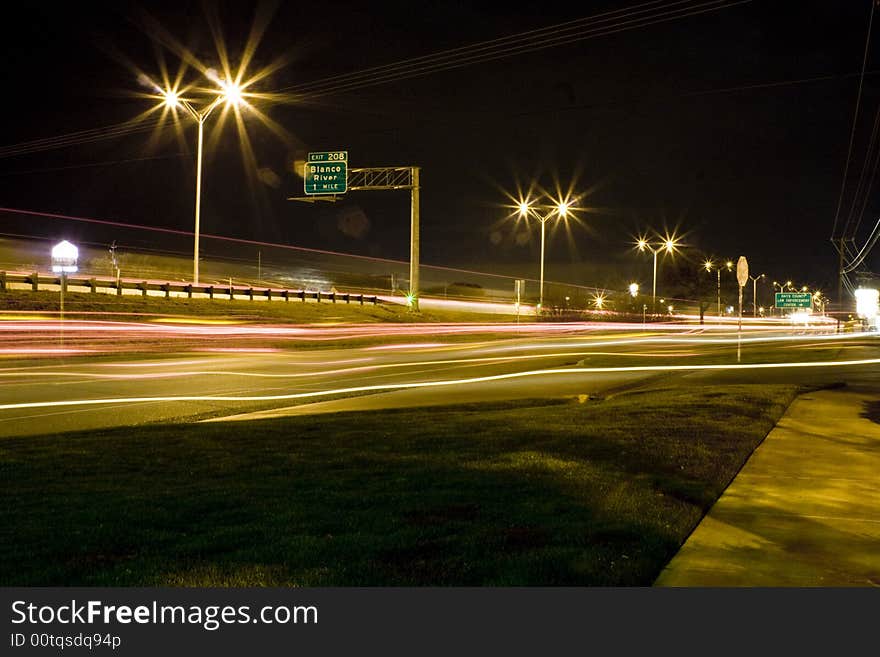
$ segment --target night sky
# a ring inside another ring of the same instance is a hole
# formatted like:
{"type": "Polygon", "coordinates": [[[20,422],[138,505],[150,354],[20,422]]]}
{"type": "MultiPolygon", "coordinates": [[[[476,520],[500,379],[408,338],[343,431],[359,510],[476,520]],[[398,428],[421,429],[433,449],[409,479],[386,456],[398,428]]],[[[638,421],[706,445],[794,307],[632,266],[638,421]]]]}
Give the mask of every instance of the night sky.
{"type": "MultiPolygon", "coordinates": [[[[507,194],[536,180],[543,188],[561,187],[581,196],[583,225],[552,233],[547,252],[547,278],[590,285],[645,269],[648,259],[631,251],[631,237],[650,228],[682,234],[692,258],[748,256],[753,271],[836,290],[837,257],[830,241],[847,152],[871,4],[869,0],[756,0],[729,8],[403,80],[310,98],[308,103],[252,102],[287,132],[283,139],[244,112],[254,160],[242,159],[237,127],[230,121],[205,155],[202,230],[208,233],[405,260],[408,256],[409,200],[406,192],[352,192],[340,203],[308,205],[285,200],[304,193],[292,164],[308,151],[347,150],[351,167],[414,165],[422,167],[422,263],[536,276],[539,234],[505,221],[507,194]]],[[[215,15],[234,65],[239,59],[256,13],[251,3],[69,3],[47,10],[35,4],[17,9],[18,19],[4,21],[5,116],[1,147],[119,124],[149,108],[134,66],[158,78],[162,59],[176,73],[181,59],[158,36],[164,29],[210,67],[219,65],[209,26],[215,15]]],[[[287,63],[248,90],[269,92],[639,4],[631,2],[584,2],[563,11],[550,3],[286,2],[259,10],[271,18],[249,69],[254,71],[284,56],[287,63]]],[[[185,120],[182,142],[168,123],[155,141],[147,132],[0,158],[0,202],[2,206],[192,231],[196,124],[185,120]]],[[[862,167],[880,97],[873,46],[869,57],[842,214],[846,218],[862,167]]],[[[6,233],[56,237],[60,223],[4,218],[6,233]]],[[[855,244],[861,247],[876,219],[878,204],[869,192],[855,244]]],[[[110,240],[113,234],[91,225],[69,228],[81,240],[110,240]]],[[[189,67],[183,81],[205,83],[200,74],[189,67]]],[[[879,258],[872,252],[864,266],[876,270],[879,258]]]]}

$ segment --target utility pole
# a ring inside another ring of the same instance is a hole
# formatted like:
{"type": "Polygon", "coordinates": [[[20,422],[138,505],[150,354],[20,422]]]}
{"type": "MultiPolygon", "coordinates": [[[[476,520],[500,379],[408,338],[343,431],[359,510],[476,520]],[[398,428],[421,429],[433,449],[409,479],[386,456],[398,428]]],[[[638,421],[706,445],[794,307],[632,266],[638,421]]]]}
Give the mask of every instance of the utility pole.
{"type": "Polygon", "coordinates": [[[419,237],[420,215],[420,168],[413,166],[411,170],[411,233],[410,256],[410,284],[409,297],[411,311],[419,312],[419,237]]]}
{"type": "Polygon", "coordinates": [[[843,311],[843,287],[844,265],[844,247],[845,241],[842,235],[839,242],[839,271],[837,295],[838,302],[840,311],[843,311]]]}

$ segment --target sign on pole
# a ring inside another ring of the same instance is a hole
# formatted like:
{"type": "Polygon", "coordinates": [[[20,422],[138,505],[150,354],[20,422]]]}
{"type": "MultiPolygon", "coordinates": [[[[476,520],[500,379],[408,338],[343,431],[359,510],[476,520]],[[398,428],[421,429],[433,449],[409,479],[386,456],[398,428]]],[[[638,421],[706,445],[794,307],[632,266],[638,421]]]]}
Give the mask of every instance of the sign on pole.
{"type": "Polygon", "coordinates": [[[749,269],[747,260],[744,256],[740,256],[737,263],[737,280],[740,287],[742,287],[746,285],[749,279],[749,269]]]}
{"type": "Polygon", "coordinates": [[[308,153],[304,174],[304,191],[306,195],[339,194],[347,192],[347,151],[308,153]]]}
{"type": "Polygon", "coordinates": [[[737,272],[738,292],[739,309],[738,332],[738,339],[737,362],[740,362],[741,352],[741,347],[740,343],[742,324],[742,312],[743,290],[744,285],[749,281],[749,269],[747,259],[743,256],[738,257],[736,272],[737,272]]]}
{"type": "Polygon", "coordinates": [[[808,292],[777,292],[775,295],[775,304],[777,308],[811,308],[813,296],[808,292]]]}

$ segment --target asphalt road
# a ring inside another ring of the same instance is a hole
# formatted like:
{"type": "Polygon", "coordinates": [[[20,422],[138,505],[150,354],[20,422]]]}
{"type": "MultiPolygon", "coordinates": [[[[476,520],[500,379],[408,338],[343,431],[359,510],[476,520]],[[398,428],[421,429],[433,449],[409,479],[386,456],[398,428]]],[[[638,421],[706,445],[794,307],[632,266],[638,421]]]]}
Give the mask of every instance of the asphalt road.
{"type": "Polygon", "coordinates": [[[35,435],[159,422],[252,418],[283,415],[464,403],[518,398],[603,395],[628,387],[660,384],[704,385],[710,382],[735,383],[793,382],[814,385],[845,383],[880,392],[880,342],[876,334],[836,334],[823,330],[808,331],[784,326],[752,326],[739,338],[730,327],[679,325],[651,326],[602,324],[490,325],[449,324],[314,326],[310,327],[192,324],[169,326],[88,322],[67,325],[63,349],[56,322],[19,322],[0,323],[3,341],[0,365],[0,437],[35,435]]]}

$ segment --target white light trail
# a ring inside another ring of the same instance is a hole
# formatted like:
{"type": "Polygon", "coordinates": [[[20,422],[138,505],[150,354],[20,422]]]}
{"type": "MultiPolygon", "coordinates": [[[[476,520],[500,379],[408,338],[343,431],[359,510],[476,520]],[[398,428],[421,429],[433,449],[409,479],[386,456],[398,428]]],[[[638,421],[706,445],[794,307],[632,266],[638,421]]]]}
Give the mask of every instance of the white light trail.
{"type": "Polygon", "coordinates": [[[749,370],[839,367],[866,365],[880,365],[880,358],[845,361],[821,361],[786,363],[684,365],[546,369],[461,379],[349,387],[336,389],[279,395],[241,396],[166,396],[92,399],[17,403],[0,405],[0,410],[11,410],[31,408],[45,408],[68,407],[108,404],[128,404],[156,402],[258,402],[279,401],[358,393],[434,387],[454,386],[538,376],[635,372],[648,372],[749,370]]]}

